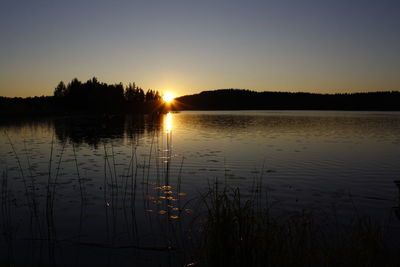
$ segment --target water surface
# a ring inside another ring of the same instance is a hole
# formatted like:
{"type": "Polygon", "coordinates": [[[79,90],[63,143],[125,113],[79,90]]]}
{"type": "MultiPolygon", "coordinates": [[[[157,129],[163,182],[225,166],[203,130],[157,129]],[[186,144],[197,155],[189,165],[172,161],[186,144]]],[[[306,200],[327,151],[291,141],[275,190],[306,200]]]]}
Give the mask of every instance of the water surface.
{"type": "Polygon", "coordinates": [[[275,213],[305,209],[328,212],[333,211],[341,218],[351,217],[355,213],[365,213],[380,221],[397,220],[392,210],[399,206],[399,195],[394,180],[400,180],[400,112],[280,111],[188,111],[153,117],[70,117],[1,123],[0,141],[0,167],[2,171],[2,231],[9,232],[0,242],[2,249],[1,260],[5,261],[12,257],[20,262],[85,264],[89,263],[104,264],[161,264],[167,266],[191,262],[179,249],[167,253],[159,251],[195,246],[183,229],[199,217],[199,196],[217,183],[223,187],[239,187],[245,196],[252,196],[257,185],[263,189],[264,204],[273,207],[275,213]]]}

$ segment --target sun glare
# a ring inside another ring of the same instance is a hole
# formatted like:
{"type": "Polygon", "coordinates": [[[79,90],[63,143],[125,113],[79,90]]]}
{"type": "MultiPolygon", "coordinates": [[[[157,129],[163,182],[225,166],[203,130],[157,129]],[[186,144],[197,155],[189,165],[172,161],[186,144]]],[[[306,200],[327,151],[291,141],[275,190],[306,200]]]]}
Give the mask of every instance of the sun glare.
{"type": "Polygon", "coordinates": [[[171,93],[165,93],[163,97],[163,101],[167,102],[165,103],[169,103],[173,102],[174,98],[174,95],[171,93]]]}

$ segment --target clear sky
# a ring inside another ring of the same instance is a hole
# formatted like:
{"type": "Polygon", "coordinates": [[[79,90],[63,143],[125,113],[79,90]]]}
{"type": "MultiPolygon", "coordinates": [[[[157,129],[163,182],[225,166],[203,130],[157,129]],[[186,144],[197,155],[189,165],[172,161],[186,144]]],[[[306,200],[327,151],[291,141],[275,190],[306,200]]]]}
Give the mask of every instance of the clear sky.
{"type": "Polygon", "coordinates": [[[400,0],[292,0],[261,1],[243,0],[239,1],[199,0],[145,0],[141,1],[97,0],[25,0],[0,0],[0,96],[13,96],[51,95],[55,86],[61,80],[68,82],[74,77],[84,81],[94,76],[106,83],[134,82],[145,89],[150,88],[163,92],[170,91],[180,95],[221,88],[242,88],[260,91],[303,91],[324,93],[387,90],[400,90],[400,0]]]}

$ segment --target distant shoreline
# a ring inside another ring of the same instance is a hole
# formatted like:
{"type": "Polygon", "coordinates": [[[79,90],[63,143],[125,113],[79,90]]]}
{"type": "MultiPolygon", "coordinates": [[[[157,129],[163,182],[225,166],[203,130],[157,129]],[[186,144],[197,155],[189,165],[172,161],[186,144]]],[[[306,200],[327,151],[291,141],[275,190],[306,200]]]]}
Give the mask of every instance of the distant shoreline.
{"type": "Polygon", "coordinates": [[[282,92],[257,92],[248,90],[236,89],[221,89],[212,91],[205,91],[198,94],[183,96],[175,99],[174,110],[323,110],[364,111],[400,111],[400,91],[390,91],[359,93],[345,94],[326,94],[304,93],[300,92],[296,93],[282,92]]]}
{"type": "Polygon", "coordinates": [[[17,98],[0,97],[0,119],[14,118],[80,116],[101,116],[135,114],[161,114],[171,111],[242,111],[246,110],[307,111],[400,111],[400,91],[390,91],[344,94],[327,94],[276,92],[260,92],[238,89],[223,89],[211,91],[205,91],[198,94],[188,95],[179,97],[169,106],[162,102],[161,98],[156,91],[148,91],[145,95],[143,90],[134,86],[125,89],[120,85],[113,85],[119,90],[117,96],[113,98],[109,96],[115,89],[108,85],[99,83],[94,79],[82,85],[83,89],[76,89],[79,93],[85,89],[89,92],[85,94],[77,94],[72,97],[66,94],[61,96],[49,96],[22,98],[17,98]],[[97,91],[103,92],[100,98],[97,91]],[[138,101],[137,94],[141,97],[138,101]],[[105,87],[108,91],[104,91],[105,87]]]}

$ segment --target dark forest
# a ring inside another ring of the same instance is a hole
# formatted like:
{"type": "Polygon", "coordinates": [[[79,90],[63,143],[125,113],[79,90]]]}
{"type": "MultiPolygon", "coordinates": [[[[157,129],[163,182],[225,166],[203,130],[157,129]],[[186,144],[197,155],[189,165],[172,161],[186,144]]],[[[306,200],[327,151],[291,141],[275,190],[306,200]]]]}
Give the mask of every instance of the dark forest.
{"type": "Polygon", "coordinates": [[[114,84],[101,83],[95,77],[85,82],[82,82],[75,78],[66,85],[62,80],[55,88],[53,96],[48,96],[21,98],[12,98],[0,97],[0,114],[4,116],[11,115],[55,115],[91,113],[96,114],[157,113],[164,112],[164,106],[161,96],[158,91],[148,89],[146,92],[134,83],[129,83],[126,87],[122,83],[114,84]]]}
{"type": "Polygon", "coordinates": [[[374,110],[393,111],[400,110],[400,91],[375,92],[343,94],[324,94],[306,93],[300,92],[296,93],[286,92],[257,92],[248,90],[236,89],[221,89],[213,91],[205,91],[198,94],[183,96],[176,99],[177,104],[175,108],[179,110],[276,110],[370,110],[374,110]]]}

